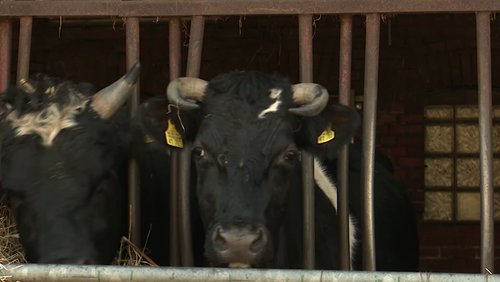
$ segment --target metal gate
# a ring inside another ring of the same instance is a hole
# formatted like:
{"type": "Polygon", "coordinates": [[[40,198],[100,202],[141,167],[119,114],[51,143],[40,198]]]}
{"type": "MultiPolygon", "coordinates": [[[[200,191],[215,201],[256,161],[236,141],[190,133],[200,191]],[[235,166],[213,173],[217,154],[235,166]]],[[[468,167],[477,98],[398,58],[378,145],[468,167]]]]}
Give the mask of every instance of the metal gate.
{"type": "MultiPolygon", "coordinates": [[[[151,269],[124,267],[56,266],[28,265],[3,269],[2,275],[12,275],[12,280],[31,281],[79,281],[83,280],[144,281],[176,280],[181,281],[240,280],[277,280],[296,281],[300,280],[359,281],[464,281],[500,280],[500,278],[490,275],[494,270],[492,154],[491,133],[491,69],[490,18],[495,11],[500,11],[500,0],[471,1],[467,0],[440,0],[428,1],[394,0],[387,1],[371,0],[293,0],[285,1],[253,0],[162,0],[122,1],[117,0],[29,1],[0,0],[0,92],[4,91],[9,83],[13,21],[19,20],[20,24],[16,81],[28,77],[33,17],[92,17],[113,16],[126,18],[126,64],[128,69],[139,60],[139,18],[144,17],[167,17],[169,26],[169,67],[171,80],[181,76],[181,30],[180,17],[191,17],[191,26],[186,76],[199,77],[205,16],[296,15],[299,25],[300,81],[313,82],[312,28],[313,14],[339,15],[341,24],[339,78],[339,95],[341,104],[350,104],[352,32],[352,16],[363,14],[366,18],[366,29],[363,130],[363,174],[362,184],[364,191],[363,250],[364,270],[375,271],[375,259],[373,213],[373,183],[374,149],[378,79],[380,25],[381,15],[399,13],[476,13],[478,88],[480,119],[481,210],[481,267],[479,271],[485,275],[462,275],[444,274],[352,272],[208,269],[193,269],[179,268],[151,269]]],[[[171,189],[171,266],[192,266],[192,260],[190,238],[188,190],[189,182],[189,159],[188,150],[172,154],[172,186],[180,189],[171,189]]],[[[304,269],[312,269],[314,265],[314,233],[312,157],[306,157],[303,161],[305,231],[304,236],[304,269]]],[[[349,270],[347,190],[347,146],[340,153],[339,199],[341,270],[349,270]]],[[[140,243],[137,165],[132,161],[129,168],[129,192],[132,233],[131,238],[133,242],[140,243]]],[[[129,102],[129,111],[132,116],[137,109],[139,88],[129,102]]]]}

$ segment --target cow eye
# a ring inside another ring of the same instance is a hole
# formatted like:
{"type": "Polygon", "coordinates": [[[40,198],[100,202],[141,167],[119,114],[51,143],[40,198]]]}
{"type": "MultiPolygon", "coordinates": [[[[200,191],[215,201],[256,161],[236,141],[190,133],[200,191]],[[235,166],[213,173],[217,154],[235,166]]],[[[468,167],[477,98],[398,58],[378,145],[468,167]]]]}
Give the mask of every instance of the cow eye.
{"type": "Polygon", "coordinates": [[[206,156],[206,152],[203,148],[199,147],[195,147],[193,150],[193,155],[197,157],[198,158],[202,158],[206,156]]]}
{"type": "Polygon", "coordinates": [[[283,159],[287,161],[294,161],[298,159],[300,155],[300,153],[298,151],[294,150],[290,150],[284,153],[283,159]]]}

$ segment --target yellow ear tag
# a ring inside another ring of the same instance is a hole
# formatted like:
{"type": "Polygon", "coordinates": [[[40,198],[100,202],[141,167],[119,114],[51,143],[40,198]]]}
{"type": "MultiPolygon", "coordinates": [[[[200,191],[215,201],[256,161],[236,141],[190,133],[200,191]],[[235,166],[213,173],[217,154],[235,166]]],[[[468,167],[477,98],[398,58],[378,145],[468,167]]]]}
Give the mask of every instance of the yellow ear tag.
{"type": "Polygon", "coordinates": [[[175,147],[182,148],[184,147],[183,144],[182,136],[181,135],[176,128],[174,123],[169,119],[167,128],[165,132],[165,135],[167,144],[175,147]]]}
{"type": "Polygon", "coordinates": [[[335,137],[335,132],[332,130],[330,125],[318,136],[317,141],[318,144],[322,144],[330,141],[334,139],[335,137]]]}

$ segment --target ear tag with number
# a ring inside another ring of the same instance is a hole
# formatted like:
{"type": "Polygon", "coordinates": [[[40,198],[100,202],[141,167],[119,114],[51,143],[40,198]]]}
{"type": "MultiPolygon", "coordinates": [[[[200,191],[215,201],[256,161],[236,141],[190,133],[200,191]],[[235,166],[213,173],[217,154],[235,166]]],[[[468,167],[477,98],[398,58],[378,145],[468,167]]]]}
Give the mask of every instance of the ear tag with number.
{"type": "Polygon", "coordinates": [[[165,135],[167,144],[178,148],[183,148],[183,142],[181,134],[180,134],[176,128],[175,124],[169,118],[167,128],[165,132],[165,135]]]}
{"type": "Polygon", "coordinates": [[[318,144],[322,144],[330,141],[334,139],[335,137],[335,132],[331,129],[331,125],[330,125],[318,136],[317,141],[318,144]]]}

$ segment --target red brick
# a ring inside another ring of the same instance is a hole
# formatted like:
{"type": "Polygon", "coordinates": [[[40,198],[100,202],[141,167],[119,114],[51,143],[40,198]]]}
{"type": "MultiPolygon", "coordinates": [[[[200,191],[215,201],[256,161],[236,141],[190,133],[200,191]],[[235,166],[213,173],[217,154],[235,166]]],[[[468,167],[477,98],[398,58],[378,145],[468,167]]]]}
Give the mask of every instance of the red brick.
{"type": "Polygon", "coordinates": [[[467,258],[461,258],[457,259],[451,259],[451,265],[452,271],[459,273],[476,273],[480,272],[480,261],[479,259],[467,258]]]}
{"type": "Polygon", "coordinates": [[[423,272],[456,272],[451,265],[451,261],[447,259],[421,259],[420,262],[420,271],[423,272]]]}
{"type": "Polygon", "coordinates": [[[422,180],[422,183],[419,184],[423,184],[424,173],[423,169],[418,168],[416,169],[410,169],[408,172],[408,178],[411,180],[422,180]]]}
{"type": "Polygon", "coordinates": [[[392,134],[400,136],[415,135],[423,136],[424,128],[422,125],[411,125],[399,124],[397,125],[392,126],[391,131],[392,134]]]}
{"type": "Polygon", "coordinates": [[[396,123],[397,120],[396,115],[395,115],[391,113],[380,113],[377,117],[377,124],[392,124],[396,123]]]}
{"type": "Polygon", "coordinates": [[[407,151],[406,147],[402,146],[395,146],[397,147],[392,147],[387,151],[389,151],[389,155],[394,158],[398,158],[403,157],[407,155],[407,151]]]}
{"type": "Polygon", "coordinates": [[[424,137],[419,135],[418,136],[412,135],[399,135],[397,138],[399,144],[410,146],[416,146],[423,147],[424,141],[424,137]]]}
{"type": "Polygon", "coordinates": [[[397,180],[401,182],[403,181],[401,180],[405,180],[407,176],[406,171],[407,170],[397,169],[399,170],[395,170],[394,175],[397,180]]]}
{"type": "Polygon", "coordinates": [[[402,167],[412,168],[419,167],[423,167],[424,163],[423,159],[421,158],[406,157],[404,158],[400,158],[398,161],[398,165],[400,165],[402,167]]]}
{"type": "Polygon", "coordinates": [[[409,156],[422,158],[423,160],[424,156],[424,152],[423,145],[419,143],[418,145],[412,146],[407,146],[407,155],[409,156]]]}
{"type": "Polygon", "coordinates": [[[385,125],[377,125],[376,132],[377,136],[385,136],[389,134],[389,126],[385,125]]]}
{"type": "Polygon", "coordinates": [[[385,147],[389,147],[395,145],[397,140],[394,136],[384,136],[379,139],[381,141],[377,142],[382,146],[385,147]]]}
{"type": "Polygon", "coordinates": [[[438,247],[421,247],[420,250],[420,258],[423,259],[433,258],[435,259],[440,257],[440,248],[438,247]]]}
{"type": "Polygon", "coordinates": [[[420,235],[419,236],[422,247],[427,246],[438,246],[442,247],[447,246],[479,246],[480,242],[479,233],[479,223],[475,224],[467,224],[425,223],[420,225],[419,231],[420,235]]]}
{"type": "Polygon", "coordinates": [[[456,246],[446,247],[446,246],[441,248],[441,257],[445,258],[448,257],[456,259],[457,258],[474,258],[478,259],[479,257],[479,253],[478,251],[479,247],[471,246],[456,246]]]}
{"type": "Polygon", "coordinates": [[[423,124],[423,119],[424,121],[423,115],[411,114],[403,114],[401,117],[401,122],[409,124],[423,124]]]}

